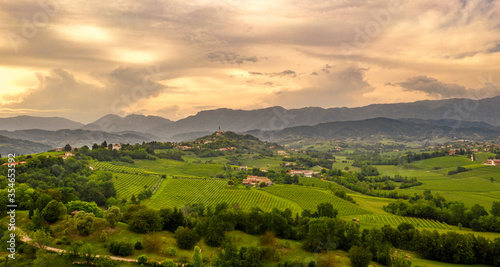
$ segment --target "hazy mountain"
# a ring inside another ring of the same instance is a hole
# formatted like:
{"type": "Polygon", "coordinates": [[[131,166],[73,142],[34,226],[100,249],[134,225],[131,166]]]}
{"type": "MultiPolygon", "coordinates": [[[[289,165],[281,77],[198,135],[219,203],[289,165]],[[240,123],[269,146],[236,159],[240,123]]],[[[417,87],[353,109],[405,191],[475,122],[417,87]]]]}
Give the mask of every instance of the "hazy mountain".
{"type": "Polygon", "coordinates": [[[359,138],[364,139],[375,139],[388,138],[398,140],[423,140],[431,138],[442,137],[465,139],[496,138],[500,137],[500,127],[492,128],[469,127],[455,128],[448,126],[433,125],[428,123],[418,123],[407,121],[396,120],[387,118],[375,118],[365,120],[322,123],[314,126],[299,126],[282,129],[281,130],[267,131],[256,130],[245,132],[255,136],[263,140],[274,141],[279,141],[304,138],[317,138],[337,140],[355,139],[359,138]]]}
{"type": "Polygon", "coordinates": [[[135,132],[135,133],[130,132],[124,133],[109,133],[96,131],[92,131],[77,129],[79,130],[60,130],[56,131],[34,130],[20,130],[11,132],[9,131],[0,131],[0,135],[7,136],[7,137],[21,139],[39,143],[50,146],[51,148],[62,147],[66,144],[69,144],[74,147],[79,147],[85,145],[91,145],[95,143],[101,144],[103,141],[107,141],[108,144],[113,143],[131,143],[129,144],[141,143],[144,141],[151,141],[149,135],[135,132]]]}
{"type": "Polygon", "coordinates": [[[223,130],[242,132],[255,129],[268,130],[274,130],[303,125],[315,125],[321,123],[337,121],[353,121],[381,117],[396,119],[407,118],[429,120],[444,120],[449,119],[482,122],[496,126],[500,126],[500,96],[483,99],[478,101],[463,99],[429,100],[409,103],[385,104],[377,104],[355,108],[332,108],[326,109],[314,107],[287,110],[281,107],[274,107],[247,111],[243,110],[221,109],[202,111],[197,114],[178,121],[153,128],[147,132],[168,140],[174,135],[178,140],[183,133],[214,131],[220,126],[223,130]]]}
{"type": "Polygon", "coordinates": [[[173,121],[161,117],[155,116],[148,116],[132,114],[125,117],[121,117],[117,115],[110,114],[103,117],[96,121],[81,127],[81,129],[88,130],[102,131],[109,132],[122,132],[126,131],[143,132],[147,132],[152,128],[158,127],[160,125],[167,125],[173,121]]]}
{"type": "Polygon", "coordinates": [[[68,119],[59,117],[40,117],[26,116],[21,116],[6,118],[0,118],[0,130],[6,130],[10,131],[32,129],[52,130],[69,129],[77,129],[83,126],[84,124],[78,122],[72,121],[68,119]]]}
{"type": "Polygon", "coordinates": [[[15,153],[16,155],[23,154],[28,154],[44,152],[50,149],[50,146],[34,142],[29,141],[10,138],[4,136],[0,136],[0,155],[3,157],[7,157],[11,153],[15,153]]]}
{"type": "Polygon", "coordinates": [[[438,126],[446,126],[456,128],[480,128],[491,129],[496,128],[490,124],[484,122],[464,121],[459,121],[451,119],[434,120],[412,119],[399,119],[400,121],[407,122],[411,122],[423,124],[428,124],[438,126]]]}

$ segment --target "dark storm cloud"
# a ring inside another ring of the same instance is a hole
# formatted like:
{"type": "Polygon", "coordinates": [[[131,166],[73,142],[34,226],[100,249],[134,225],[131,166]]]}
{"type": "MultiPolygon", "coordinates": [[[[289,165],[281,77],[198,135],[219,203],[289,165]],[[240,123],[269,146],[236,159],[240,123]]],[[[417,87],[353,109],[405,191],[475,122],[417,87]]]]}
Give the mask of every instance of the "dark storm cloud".
{"type": "Polygon", "coordinates": [[[408,78],[408,80],[404,82],[396,83],[400,86],[406,91],[422,92],[429,95],[442,97],[446,98],[460,96],[465,96],[468,91],[466,87],[456,84],[443,83],[434,78],[430,77],[423,75],[425,76],[419,76],[408,78]]]}

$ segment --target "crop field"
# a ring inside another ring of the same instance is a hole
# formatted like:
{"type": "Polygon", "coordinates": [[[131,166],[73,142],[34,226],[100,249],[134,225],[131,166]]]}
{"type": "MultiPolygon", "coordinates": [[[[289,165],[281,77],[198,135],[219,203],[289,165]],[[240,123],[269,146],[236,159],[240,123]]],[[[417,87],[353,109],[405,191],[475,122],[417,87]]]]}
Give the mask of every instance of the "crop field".
{"type": "Polygon", "coordinates": [[[469,171],[456,174],[449,177],[458,178],[479,178],[486,179],[488,182],[490,178],[493,178],[496,182],[500,182],[500,167],[496,166],[476,165],[472,165],[474,166],[466,166],[467,168],[472,167],[473,169],[469,171]]]}
{"type": "Polygon", "coordinates": [[[151,160],[135,160],[134,164],[122,163],[123,166],[128,166],[128,167],[144,169],[144,170],[156,173],[166,174],[170,176],[202,177],[212,177],[222,170],[223,164],[214,164],[196,163],[179,161],[167,159],[158,159],[153,161],[151,160]]]}
{"type": "Polygon", "coordinates": [[[406,222],[411,224],[417,228],[439,229],[448,230],[452,229],[445,223],[442,223],[438,221],[426,219],[407,217],[398,216],[392,215],[382,215],[379,214],[375,215],[363,215],[356,217],[362,223],[364,222],[373,224],[384,225],[388,225],[396,227],[403,222],[406,222]]]}
{"type": "Polygon", "coordinates": [[[435,180],[425,181],[425,183],[417,188],[422,190],[427,189],[443,191],[464,192],[483,192],[500,191],[500,183],[492,183],[486,179],[476,178],[465,178],[461,179],[435,180]]]}
{"type": "Polygon", "coordinates": [[[160,185],[163,179],[158,175],[150,175],[138,174],[140,175],[131,174],[115,173],[112,180],[115,186],[117,194],[117,199],[125,199],[129,200],[133,193],[136,197],[140,192],[147,188],[152,190],[154,192],[156,188],[160,185]]]}
{"type": "Polygon", "coordinates": [[[283,209],[289,208],[294,212],[302,212],[301,207],[292,201],[285,199],[255,188],[243,189],[235,189],[227,188],[227,182],[222,180],[208,179],[166,179],[156,194],[151,199],[148,203],[149,206],[159,209],[165,207],[183,207],[187,204],[202,203],[206,206],[214,206],[220,203],[226,202],[230,205],[236,204],[243,209],[249,209],[253,207],[258,207],[265,211],[270,211],[274,208],[283,209]]]}
{"type": "Polygon", "coordinates": [[[448,156],[444,157],[439,157],[428,159],[417,161],[410,164],[415,168],[431,170],[435,168],[445,168],[461,166],[465,165],[469,165],[474,162],[472,162],[469,157],[463,156],[448,156]]]}
{"type": "Polygon", "coordinates": [[[346,190],[348,189],[345,189],[341,186],[334,182],[332,182],[319,179],[321,178],[307,177],[299,177],[299,184],[306,186],[310,186],[322,188],[329,189],[337,188],[346,190]]]}
{"type": "Polygon", "coordinates": [[[141,169],[128,167],[124,166],[119,166],[108,163],[98,162],[97,161],[91,164],[94,168],[102,170],[109,171],[113,173],[112,178],[113,183],[115,187],[117,194],[117,199],[125,199],[130,200],[130,198],[134,193],[136,196],[145,189],[151,189],[154,194],[158,188],[163,180],[159,174],[150,173],[145,171],[141,169]]]}
{"type": "Polygon", "coordinates": [[[101,162],[97,162],[97,161],[91,164],[93,167],[98,169],[112,172],[117,173],[136,174],[136,175],[141,174],[145,175],[147,174],[151,174],[151,172],[147,172],[142,169],[116,165],[109,163],[101,162]]]}
{"type": "Polygon", "coordinates": [[[303,209],[308,209],[315,212],[317,205],[327,202],[332,204],[334,208],[338,210],[340,216],[363,214],[369,214],[371,212],[362,208],[355,204],[350,203],[335,196],[328,190],[322,190],[310,187],[306,187],[293,185],[277,185],[264,188],[263,190],[279,197],[290,200],[298,204],[303,209]]]}
{"type": "Polygon", "coordinates": [[[410,169],[399,166],[389,165],[377,165],[375,166],[382,175],[387,175],[393,177],[396,175],[400,175],[404,177],[416,177],[420,181],[424,182],[425,180],[446,179],[442,174],[436,173],[429,170],[415,169],[410,169]]]}

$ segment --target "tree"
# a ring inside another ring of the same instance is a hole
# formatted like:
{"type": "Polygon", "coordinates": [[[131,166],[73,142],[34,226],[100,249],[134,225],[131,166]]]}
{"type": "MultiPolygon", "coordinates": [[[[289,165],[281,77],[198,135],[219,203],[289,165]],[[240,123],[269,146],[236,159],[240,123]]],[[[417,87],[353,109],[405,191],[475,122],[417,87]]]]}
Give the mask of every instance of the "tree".
{"type": "Polygon", "coordinates": [[[88,243],[85,243],[80,249],[80,255],[82,259],[86,261],[89,266],[96,258],[96,253],[92,244],[88,243]]]}
{"type": "Polygon", "coordinates": [[[496,216],[500,216],[500,202],[494,201],[492,205],[491,212],[492,215],[496,216]]]}
{"type": "Polygon", "coordinates": [[[158,252],[160,249],[162,245],[162,240],[160,235],[156,234],[156,231],[154,231],[146,235],[143,235],[143,240],[142,245],[147,251],[152,252],[158,252]]]}
{"type": "Polygon", "coordinates": [[[133,204],[137,204],[137,200],[134,193],[133,195],[132,193],[131,201],[133,204]]]}
{"type": "Polygon", "coordinates": [[[72,149],[72,147],[68,144],[66,144],[64,148],[65,151],[71,151],[72,149]]]}
{"type": "Polygon", "coordinates": [[[104,230],[102,230],[100,237],[100,241],[104,243],[107,242],[108,238],[108,235],[106,231],[104,230]]]}
{"type": "Polygon", "coordinates": [[[52,223],[56,222],[59,219],[60,215],[60,211],[59,202],[55,201],[57,200],[53,200],[49,202],[43,210],[42,212],[42,216],[47,222],[52,223]]]}
{"type": "Polygon", "coordinates": [[[93,231],[93,227],[95,216],[91,213],[87,213],[83,211],[79,211],[75,216],[74,219],[76,223],[76,228],[79,234],[84,235],[88,235],[93,231]]]}
{"type": "Polygon", "coordinates": [[[146,233],[152,231],[158,231],[162,229],[162,221],[158,211],[151,209],[145,209],[139,210],[133,213],[128,221],[129,224],[132,231],[139,233],[146,233]]]}
{"type": "Polygon", "coordinates": [[[204,266],[202,257],[200,251],[201,253],[201,249],[197,246],[195,246],[193,256],[193,267],[202,267],[204,266]]]}
{"type": "Polygon", "coordinates": [[[372,258],[372,253],[368,250],[362,247],[357,246],[353,246],[349,251],[349,257],[351,261],[351,265],[354,267],[364,267],[368,266],[372,258]]]}
{"type": "Polygon", "coordinates": [[[97,258],[95,262],[95,266],[98,267],[114,267],[117,265],[115,261],[114,261],[108,256],[102,256],[98,258],[97,258]]]}
{"type": "Polygon", "coordinates": [[[175,238],[179,248],[184,249],[192,249],[195,244],[199,241],[199,236],[195,231],[185,227],[179,226],[177,230],[175,232],[175,238]]]}
{"type": "Polygon", "coordinates": [[[104,214],[104,218],[110,223],[111,227],[113,227],[114,228],[122,218],[123,217],[123,213],[121,211],[119,207],[113,206],[109,208],[108,209],[104,214]]]}
{"type": "Polygon", "coordinates": [[[317,216],[314,217],[325,217],[334,218],[337,216],[338,212],[336,209],[334,209],[332,204],[330,203],[322,203],[317,206],[317,216]]]}
{"type": "Polygon", "coordinates": [[[40,249],[36,251],[36,259],[33,261],[33,265],[39,267],[46,267],[53,266],[53,263],[55,259],[56,255],[51,253],[46,252],[45,250],[40,249]]]}

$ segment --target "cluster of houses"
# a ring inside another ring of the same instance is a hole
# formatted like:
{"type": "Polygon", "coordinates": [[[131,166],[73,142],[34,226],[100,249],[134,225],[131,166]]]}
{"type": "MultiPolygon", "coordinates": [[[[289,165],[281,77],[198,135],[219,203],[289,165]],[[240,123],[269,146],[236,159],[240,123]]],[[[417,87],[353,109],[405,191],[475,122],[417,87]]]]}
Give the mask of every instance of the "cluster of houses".
{"type": "Polygon", "coordinates": [[[487,165],[496,166],[500,166],[500,160],[498,159],[488,159],[486,163],[484,164],[487,165]]]}
{"type": "MultiPolygon", "coordinates": [[[[112,149],[115,150],[120,150],[122,149],[122,145],[121,143],[119,144],[111,144],[112,149]]],[[[65,151],[65,148],[63,147],[57,147],[52,150],[56,152],[61,152],[65,151]]],[[[73,151],[83,148],[81,147],[73,147],[72,146],[71,151],[73,151]]],[[[92,150],[92,146],[88,146],[89,149],[92,150]]],[[[105,149],[110,149],[107,147],[105,147],[105,149]]]]}
{"type": "Polygon", "coordinates": [[[312,170],[292,170],[287,174],[290,174],[292,176],[296,175],[301,176],[308,177],[312,177],[319,174],[319,172],[315,172],[312,170]]]}
{"type": "Polygon", "coordinates": [[[262,177],[249,175],[248,174],[247,178],[242,180],[242,184],[245,185],[250,185],[257,186],[261,184],[263,181],[266,185],[267,186],[272,186],[273,184],[273,183],[270,179],[266,177],[262,177]]]}

